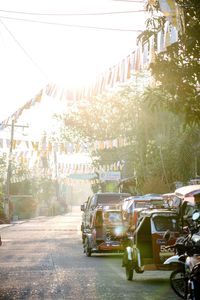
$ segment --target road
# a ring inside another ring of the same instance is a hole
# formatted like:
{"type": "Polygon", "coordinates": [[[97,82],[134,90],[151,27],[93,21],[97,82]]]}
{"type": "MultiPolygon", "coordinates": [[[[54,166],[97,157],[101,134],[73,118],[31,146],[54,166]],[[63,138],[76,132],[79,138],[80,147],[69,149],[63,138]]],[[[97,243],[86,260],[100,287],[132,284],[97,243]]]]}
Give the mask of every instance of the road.
{"type": "Polygon", "coordinates": [[[3,244],[0,248],[0,300],[24,300],[29,299],[38,300],[42,299],[44,300],[53,299],[60,300],[64,299],[105,300],[135,299],[140,300],[171,300],[179,299],[170,288],[169,283],[169,271],[146,271],[142,274],[134,274],[134,281],[127,281],[125,277],[125,272],[121,265],[121,255],[101,254],[93,254],[92,257],[86,257],[83,252],[80,229],[81,217],[81,213],[73,212],[65,215],[50,217],[42,217],[7,225],[0,225],[0,232],[3,240],[3,244]]]}

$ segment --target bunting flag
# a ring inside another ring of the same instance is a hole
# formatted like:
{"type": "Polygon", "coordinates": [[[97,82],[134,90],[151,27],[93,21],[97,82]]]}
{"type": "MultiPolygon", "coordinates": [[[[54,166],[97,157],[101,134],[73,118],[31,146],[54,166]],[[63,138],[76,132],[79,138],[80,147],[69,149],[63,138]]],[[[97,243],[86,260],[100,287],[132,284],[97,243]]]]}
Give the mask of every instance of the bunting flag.
{"type": "MultiPolygon", "coordinates": [[[[72,104],[77,101],[84,100],[88,100],[92,97],[102,93],[118,84],[123,83],[133,78],[135,73],[142,71],[148,70],[149,64],[153,62],[155,58],[155,52],[159,53],[166,50],[168,46],[178,41],[178,31],[183,29],[184,19],[183,13],[180,7],[176,5],[174,0],[159,0],[161,10],[168,20],[165,25],[164,29],[159,31],[157,34],[157,49],[155,49],[155,37],[154,33],[144,44],[140,41],[134,51],[120,62],[112,67],[102,74],[100,74],[92,84],[88,86],[81,87],[77,89],[70,89],[61,87],[55,83],[48,84],[45,88],[41,89],[38,94],[27,102],[8,118],[0,124],[1,129],[6,128],[12,120],[17,121],[25,109],[29,109],[37,103],[41,102],[45,95],[61,100],[67,100],[68,105],[72,104]]],[[[156,0],[149,0],[149,3],[154,3],[156,0]]]]}
{"type": "MultiPolygon", "coordinates": [[[[81,145],[69,143],[53,143],[49,141],[46,136],[43,136],[40,142],[27,141],[23,140],[14,140],[13,145],[12,160],[21,163],[27,164],[30,170],[35,171],[34,169],[40,168],[45,170],[45,172],[53,175],[55,170],[55,156],[54,152],[56,151],[58,157],[62,156],[65,161],[65,155],[86,151],[84,150],[88,148],[87,144],[81,145]]],[[[94,168],[90,163],[84,164],[76,163],[70,164],[58,162],[58,170],[60,175],[75,173],[89,173],[94,172],[94,168]]],[[[129,141],[123,138],[110,140],[100,141],[94,142],[93,146],[94,150],[99,150],[110,149],[119,147],[123,147],[129,144],[129,141]]],[[[3,148],[0,148],[1,153],[9,153],[10,140],[6,139],[1,139],[0,144],[3,148]]],[[[100,167],[104,170],[116,170],[116,164],[113,164],[100,167]]]]}
{"type": "Polygon", "coordinates": [[[157,33],[157,53],[159,54],[161,52],[165,51],[166,47],[165,49],[164,38],[164,32],[165,31],[161,30],[157,33]]]}
{"type": "Polygon", "coordinates": [[[150,36],[149,41],[149,64],[154,62],[155,60],[155,36],[154,34],[150,36]]]}
{"type": "Polygon", "coordinates": [[[176,9],[176,7],[175,0],[158,0],[159,2],[160,8],[163,13],[167,18],[173,26],[177,26],[176,9]]]}
{"type": "Polygon", "coordinates": [[[131,61],[130,54],[127,58],[127,76],[126,76],[128,80],[131,78],[131,61]]]}
{"type": "MultiPolygon", "coordinates": [[[[127,138],[123,137],[108,140],[104,140],[91,142],[87,145],[86,143],[78,143],[64,142],[60,143],[54,142],[49,141],[47,137],[43,136],[40,141],[35,141],[21,140],[13,139],[13,152],[16,153],[23,152],[23,153],[27,151],[31,153],[35,152],[38,156],[42,153],[47,153],[52,154],[55,152],[61,155],[67,155],[77,153],[83,153],[88,152],[87,149],[89,148],[95,150],[93,151],[100,150],[111,149],[131,145],[131,142],[127,138]]],[[[0,138],[0,152],[5,153],[9,151],[10,147],[10,140],[6,139],[0,138]]]]}

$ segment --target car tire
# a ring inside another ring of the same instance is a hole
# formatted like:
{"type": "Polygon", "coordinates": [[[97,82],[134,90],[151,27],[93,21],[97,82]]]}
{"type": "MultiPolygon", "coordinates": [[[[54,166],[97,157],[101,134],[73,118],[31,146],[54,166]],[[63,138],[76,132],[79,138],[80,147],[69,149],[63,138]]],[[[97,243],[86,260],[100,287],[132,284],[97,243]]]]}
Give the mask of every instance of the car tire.
{"type": "Polygon", "coordinates": [[[92,252],[90,247],[89,244],[87,237],[85,240],[85,253],[87,257],[91,257],[92,252]]]}
{"type": "Polygon", "coordinates": [[[127,280],[131,281],[133,278],[134,269],[131,267],[127,265],[125,266],[126,278],[127,280]]]}

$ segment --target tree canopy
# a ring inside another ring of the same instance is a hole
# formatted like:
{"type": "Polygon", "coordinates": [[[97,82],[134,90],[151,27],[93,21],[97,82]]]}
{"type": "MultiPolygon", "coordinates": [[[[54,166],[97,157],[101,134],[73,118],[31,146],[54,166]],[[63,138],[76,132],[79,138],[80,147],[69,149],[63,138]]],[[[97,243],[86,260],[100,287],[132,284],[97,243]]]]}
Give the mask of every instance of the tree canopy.
{"type": "MultiPolygon", "coordinates": [[[[200,8],[198,0],[189,0],[185,1],[181,0],[176,0],[176,3],[182,8],[184,21],[184,27],[183,31],[179,33],[178,41],[170,46],[168,46],[166,50],[156,55],[155,61],[150,67],[153,75],[156,81],[156,87],[149,89],[146,93],[146,97],[157,104],[158,102],[163,105],[171,111],[180,114],[184,114],[188,123],[194,122],[199,123],[200,119],[200,61],[199,57],[200,49],[200,8]],[[165,97],[157,97],[158,92],[162,95],[165,94],[165,97]]],[[[147,31],[152,34],[152,22],[148,22],[147,31]]],[[[163,28],[166,18],[162,18],[162,22],[159,22],[159,26],[163,28]]],[[[154,6],[154,10],[159,9],[158,4],[154,6]]],[[[153,15],[151,19],[156,19],[153,15]]]]}

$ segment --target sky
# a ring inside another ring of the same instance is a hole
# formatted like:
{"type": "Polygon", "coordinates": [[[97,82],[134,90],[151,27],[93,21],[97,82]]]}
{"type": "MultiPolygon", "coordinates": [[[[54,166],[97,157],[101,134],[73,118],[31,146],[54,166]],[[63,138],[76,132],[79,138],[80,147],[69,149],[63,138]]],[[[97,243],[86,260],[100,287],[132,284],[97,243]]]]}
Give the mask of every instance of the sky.
{"type": "Polygon", "coordinates": [[[87,84],[100,74],[119,62],[134,50],[136,45],[136,39],[140,32],[145,29],[145,17],[144,7],[145,1],[134,0],[40,0],[1,0],[0,7],[0,97],[1,104],[0,115],[0,123],[17,110],[25,103],[35,96],[39,91],[49,83],[55,82],[69,88],[87,84]]]}

